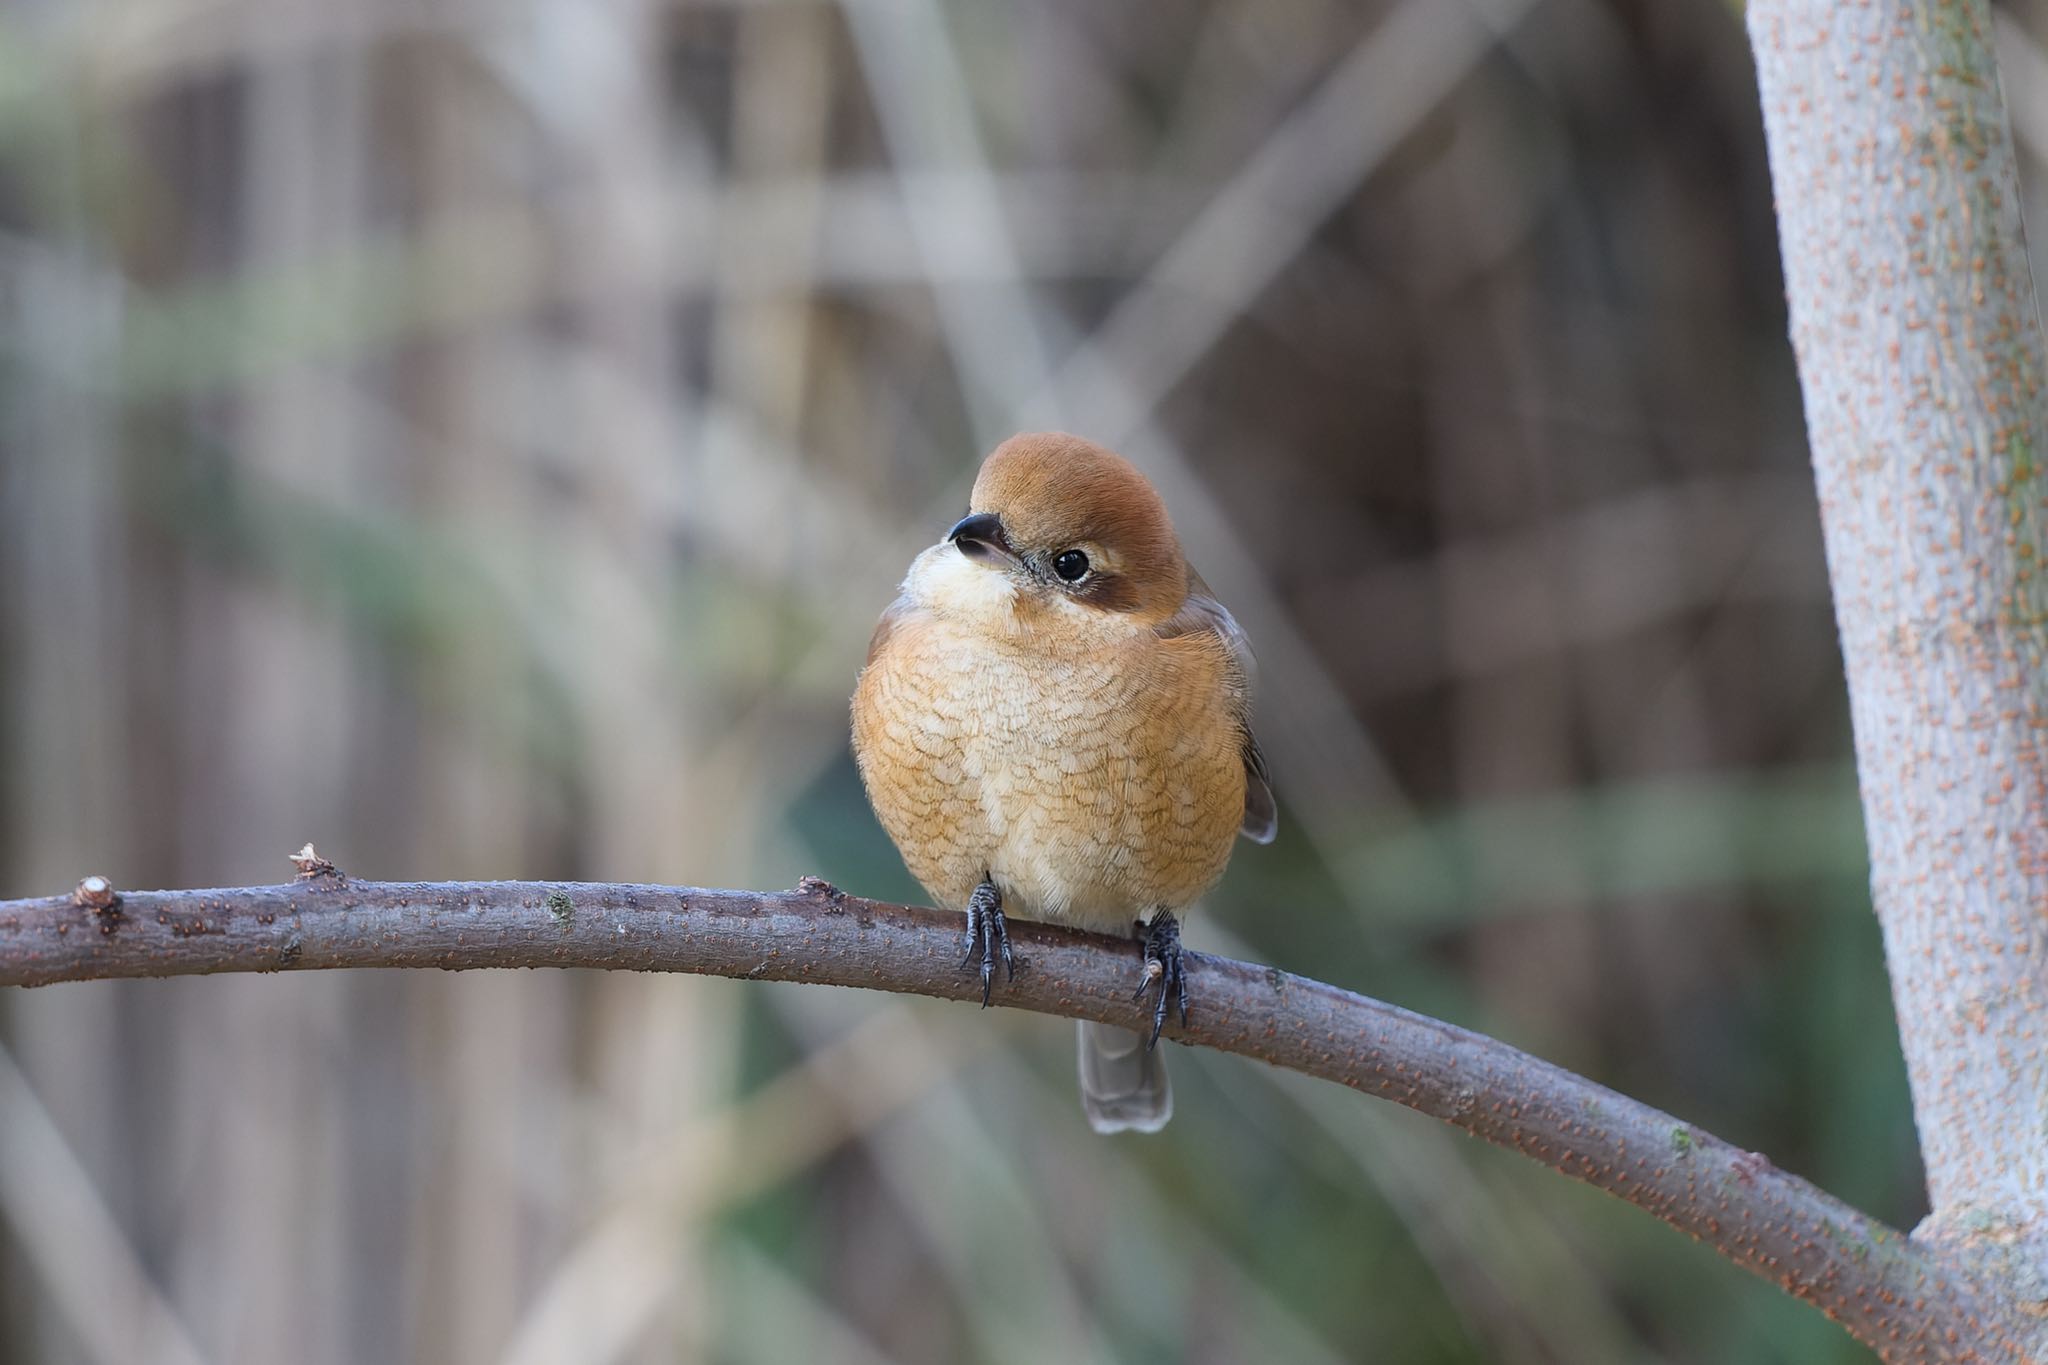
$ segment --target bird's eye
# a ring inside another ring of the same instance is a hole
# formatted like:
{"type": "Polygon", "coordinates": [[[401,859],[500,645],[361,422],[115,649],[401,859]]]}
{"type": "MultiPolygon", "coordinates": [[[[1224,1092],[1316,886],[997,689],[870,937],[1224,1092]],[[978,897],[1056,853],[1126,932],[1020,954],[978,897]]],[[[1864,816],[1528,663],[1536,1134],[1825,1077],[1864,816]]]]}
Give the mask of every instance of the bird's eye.
{"type": "Polygon", "coordinates": [[[1053,561],[1053,567],[1056,574],[1063,580],[1070,583],[1078,581],[1088,573],[1090,565],[1087,555],[1079,549],[1070,549],[1059,554],[1053,561]]]}

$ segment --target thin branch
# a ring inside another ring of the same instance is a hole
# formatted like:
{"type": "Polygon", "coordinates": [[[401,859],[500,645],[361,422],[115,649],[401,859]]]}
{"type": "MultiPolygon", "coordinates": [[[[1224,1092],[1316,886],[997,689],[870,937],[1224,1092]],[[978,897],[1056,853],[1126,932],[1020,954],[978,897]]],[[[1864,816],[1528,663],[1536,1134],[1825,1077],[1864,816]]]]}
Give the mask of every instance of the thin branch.
{"type": "MultiPolygon", "coordinates": [[[[810,878],[795,891],[774,893],[623,884],[361,882],[334,872],[308,848],[300,857],[311,872],[283,886],[119,894],[92,878],[74,896],[0,902],[0,987],[82,980],[359,967],[569,967],[669,971],[871,988],[962,1001],[978,998],[978,980],[958,967],[962,920],[955,914],[853,898],[810,878]]],[[[1167,1036],[1331,1080],[1424,1112],[1631,1202],[1821,1308],[1890,1361],[1955,1359],[1953,1341],[1983,1345],[2009,1312],[1962,1264],[1866,1216],[1770,1163],[1625,1096],[1482,1035],[1274,968],[1192,954],[1193,1015],[1167,1036]]],[[[1053,1016],[1135,1023],[1137,964],[1131,943],[1040,924],[1012,922],[1019,971],[998,987],[997,1002],[1053,1016]]]]}

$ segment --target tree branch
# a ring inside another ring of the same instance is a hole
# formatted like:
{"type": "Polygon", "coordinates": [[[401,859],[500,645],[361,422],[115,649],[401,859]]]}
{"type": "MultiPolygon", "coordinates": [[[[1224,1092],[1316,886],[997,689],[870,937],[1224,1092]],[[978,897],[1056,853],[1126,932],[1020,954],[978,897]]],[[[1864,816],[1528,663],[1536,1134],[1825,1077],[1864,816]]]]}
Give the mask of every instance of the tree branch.
{"type": "MultiPolygon", "coordinates": [[[[979,997],[975,975],[959,969],[960,916],[850,897],[810,878],[794,892],[771,893],[639,885],[519,882],[382,884],[344,878],[307,848],[299,881],[261,888],[123,893],[91,877],[70,897],[0,902],[0,987],[92,979],[364,967],[573,967],[669,971],[862,987],[965,1001],[979,997]]],[[[1593,1082],[1465,1029],[1271,968],[1191,953],[1194,1012],[1174,1040],[1269,1062],[1398,1102],[1619,1196],[1818,1306],[1892,1362],[1959,1359],[1952,1342],[1995,1343],[2010,1317],[2005,1303],[1985,1290],[1968,1264],[1871,1219],[1766,1161],[1593,1082]]],[[[999,985],[996,1002],[1049,1015],[1137,1024],[1137,958],[1130,942],[1012,920],[1018,975],[999,985]]]]}

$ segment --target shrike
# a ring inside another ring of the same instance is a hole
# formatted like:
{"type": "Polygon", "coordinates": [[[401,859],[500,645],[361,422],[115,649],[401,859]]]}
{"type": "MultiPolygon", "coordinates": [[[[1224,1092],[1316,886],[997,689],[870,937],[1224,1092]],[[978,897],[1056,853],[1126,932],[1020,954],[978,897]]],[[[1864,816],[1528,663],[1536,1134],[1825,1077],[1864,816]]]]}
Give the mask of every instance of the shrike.
{"type": "Polygon", "coordinates": [[[1079,1026],[1083,1108],[1096,1131],[1157,1131],[1173,1111],[1164,1061],[1154,1050],[1171,1004],[1188,1017],[1178,920],[1222,875],[1239,833],[1264,844],[1273,838],[1277,815],[1264,761],[1250,727],[1251,656],[1246,635],[1186,562],[1161,498],[1132,464],[1074,435],[1021,434],[1000,445],[981,466],[966,517],[918,557],[876,629],[853,701],[853,748],[871,803],[912,873],[938,902],[967,911],[968,953],[988,1002],[997,963],[1014,973],[1003,912],[1139,937],[1150,1013],[1148,1034],[1092,1023],[1079,1026]]]}

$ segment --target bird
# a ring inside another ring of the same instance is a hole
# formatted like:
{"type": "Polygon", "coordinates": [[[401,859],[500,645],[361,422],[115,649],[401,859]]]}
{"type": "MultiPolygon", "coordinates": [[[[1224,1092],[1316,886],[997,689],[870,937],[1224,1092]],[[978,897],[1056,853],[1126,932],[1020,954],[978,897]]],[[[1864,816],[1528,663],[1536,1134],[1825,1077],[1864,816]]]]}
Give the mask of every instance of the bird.
{"type": "Polygon", "coordinates": [[[1185,1027],[1190,1003],[1179,920],[1223,875],[1239,836],[1270,843],[1278,820],[1267,764],[1250,727],[1254,663],[1247,635],[1186,560],[1162,497],[1132,463],[1097,443],[1064,432],[1031,432],[1006,439],[980,465],[965,517],[916,558],[874,631],[852,698],[853,755],[872,807],[912,873],[936,902],[967,914],[965,969],[979,972],[983,1005],[989,1004],[998,964],[1014,980],[1006,914],[1137,938],[1141,946],[1139,1030],[1089,1022],[1080,1024],[1079,1067],[1084,1114],[1097,1132],[1158,1131],[1172,1115],[1172,1092],[1157,1045],[1172,1005],[1185,1027]]]}

